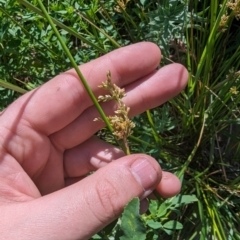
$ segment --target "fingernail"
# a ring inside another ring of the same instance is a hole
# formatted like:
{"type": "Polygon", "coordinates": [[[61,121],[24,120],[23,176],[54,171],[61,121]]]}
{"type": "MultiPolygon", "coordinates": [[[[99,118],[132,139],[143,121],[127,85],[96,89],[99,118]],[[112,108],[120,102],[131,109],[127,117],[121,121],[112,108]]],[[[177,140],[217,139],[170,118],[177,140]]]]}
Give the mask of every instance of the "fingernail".
{"type": "Polygon", "coordinates": [[[158,177],[157,171],[154,168],[151,164],[147,159],[141,158],[142,159],[138,159],[132,164],[131,169],[133,174],[136,179],[141,185],[143,188],[145,192],[143,198],[150,194],[152,191],[158,177]]]}

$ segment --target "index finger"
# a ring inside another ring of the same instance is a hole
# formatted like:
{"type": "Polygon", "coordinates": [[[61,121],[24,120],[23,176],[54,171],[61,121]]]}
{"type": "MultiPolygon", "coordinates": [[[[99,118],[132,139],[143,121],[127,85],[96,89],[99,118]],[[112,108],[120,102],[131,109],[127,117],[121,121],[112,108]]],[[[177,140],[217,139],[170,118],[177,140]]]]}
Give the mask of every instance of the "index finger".
{"type": "MultiPolygon", "coordinates": [[[[63,128],[75,119],[86,109],[92,105],[92,102],[84,88],[74,70],[70,70],[57,76],[42,86],[26,94],[19,99],[6,110],[18,113],[20,108],[22,113],[21,119],[28,122],[34,129],[44,134],[49,135],[63,128]]],[[[106,72],[111,71],[113,82],[122,87],[152,72],[159,65],[161,53],[158,47],[152,43],[143,42],[118,49],[86,64],[79,66],[82,72],[94,94],[98,95],[101,90],[97,86],[106,80],[106,72]]],[[[9,117],[6,123],[10,124],[9,117]]]]}

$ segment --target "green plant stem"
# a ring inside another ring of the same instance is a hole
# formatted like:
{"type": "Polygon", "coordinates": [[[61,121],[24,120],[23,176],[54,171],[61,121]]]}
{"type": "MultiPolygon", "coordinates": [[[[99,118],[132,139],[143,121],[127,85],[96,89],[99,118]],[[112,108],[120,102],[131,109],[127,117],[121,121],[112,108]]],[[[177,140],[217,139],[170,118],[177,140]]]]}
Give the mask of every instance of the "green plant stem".
{"type": "Polygon", "coordinates": [[[111,37],[104,31],[98,27],[91,21],[85,16],[81,13],[78,11],[77,10],[77,14],[87,22],[100,32],[107,38],[109,39],[116,48],[120,48],[121,46],[111,37]]]}
{"type": "Polygon", "coordinates": [[[160,140],[159,136],[154,126],[154,123],[152,118],[151,113],[148,109],[146,112],[148,120],[151,126],[153,136],[157,144],[158,143],[160,142],[160,140]]]}
{"type": "Polygon", "coordinates": [[[129,138],[130,139],[135,142],[138,143],[146,145],[145,146],[153,148],[155,145],[147,142],[139,138],[132,135],[130,135],[129,138]]]}
{"type": "Polygon", "coordinates": [[[22,88],[10,83],[5,81],[1,79],[0,80],[0,86],[2,86],[2,87],[10,89],[20,93],[23,94],[27,92],[28,92],[28,91],[22,88]]]}
{"type": "MultiPolygon", "coordinates": [[[[218,29],[221,18],[221,17],[224,13],[226,11],[225,8],[227,1],[228,0],[224,0],[224,3],[223,3],[220,11],[217,17],[216,21],[215,21],[211,31],[205,47],[202,54],[198,65],[197,70],[195,77],[195,81],[197,81],[199,78],[203,68],[204,64],[209,57],[209,51],[212,52],[214,44],[214,42],[218,36],[217,35],[217,29],[218,29]]],[[[205,70],[204,72],[206,73],[207,71],[205,70]]],[[[208,67],[210,67],[209,65],[208,67]]]]}
{"type": "Polygon", "coordinates": [[[117,142],[123,151],[126,155],[130,155],[131,154],[127,140],[128,139],[120,139],[122,140],[117,140],[117,142]]]}
{"type": "Polygon", "coordinates": [[[69,50],[63,41],[60,35],[51,18],[47,12],[41,0],[37,0],[39,5],[41,9],[48,21],[56,35],[62,47],[69,59],[78,75],[79,79],[79,80],[83,85],[89,96],[93,102],[97,109],[102,119],[105,123],[110,132],[114,132],[113,131],[112,127],[107,118],[107,117],[104,112],[97,100],[83,75],[80,70],[74,59],[71,54],[69,50]]]}
{"type": "MultiPolygon", "coordinates": [[[[203,205],[201,201],[198,201],[198,211],[200,219],[202,224],[201,225],[201,239],[199,240],[204,240],[206,239],[207,231],[205,226],[206,222],[206,218],[204,216],[204,212],[203,205]]],[[[199,183],[198,180],[195,182],[196,192],[198,197],[202,197],[202,195],[200,189],[199,183]]]]}
{"type": "Polygon", "coordinates": [[[199,136],[198,141],[194,147],[192,151],[187,160],[182,167],[181,171],[179,172],[178,177],[181,178],[186,170],[188,166],[192,160],[194,156],[195,155],[198,148],[200,144],[203,134],[205,123],[205,115],[204,117],[201,130],[199,136]]]}
{"type": "Polygon", "coordinates": [[[113,26],[114,30],[117,32],[117,36],[115,37],[119,40],[120,39],[122,39],[122,37],[120,33],[119,34],[119,30],[118,28],[109,14],[107,10],[106,10],[102,1],[99,1],[100,7],[101,5],[101,9],[103,12],[101,14],[103,18],[107,21],[109,21],[108,24],[109,25],[113,26]],[[104,15],[105,13],[105,17],[104,15]]]}
{"type": "Polygon", "coordinates": [[[123,7],[117,2],[118,5],[121,10],[121,12],[125,20],[126,28],[133,42],[136,42],[137,38],[136,40],[135,36],[132,35],[131,31],[131,27],[129,26],[129,22],[130,22],[132,26],[140,32],[140,30],[138,26],[136,25],[131,16],[129,16],[123,7]]]}

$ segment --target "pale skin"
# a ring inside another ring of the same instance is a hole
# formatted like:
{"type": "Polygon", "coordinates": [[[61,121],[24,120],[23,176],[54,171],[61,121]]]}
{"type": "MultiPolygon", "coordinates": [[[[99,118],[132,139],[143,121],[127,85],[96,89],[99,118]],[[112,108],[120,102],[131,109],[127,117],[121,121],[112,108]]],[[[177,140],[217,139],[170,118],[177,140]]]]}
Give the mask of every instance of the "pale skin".
{"type": "MultiPolygon", "coordinates": [[[[88,239],[115,219],[121,214],[125,205],[134,197],[139,197],[145,206],[145,199],[155,188],[162,197],[172,197],[180,191],[181,185],[177,177],[170,173],[162,171],[158,163],[152,158],[144,154],[137,154],[125,156],[121,150],[92,136],[102,127],[104,123],[92,121],[99,115],[97,111],[77,77],[74,70],[70,70],[54,78],[42,86],[24,95],[18,99],[2,112],[0,116],[0,208],[1,216],[0,235],[2,239],[88,239]],[[96,173],[87,176],[92,170],[96,173]]],[[[146,110],[160,105],[176,95],[185,87],[188,77],[186,69],[181,64],[172,64],[164,67],[157,71],[155,70],[159,64],[161,56],[159,48],[151,43],[140,43],[116,50],[80,67],[91,88],[97,97],[103,91],[97,87],[101,82],[106,80],[106,72],[110,70],[113,82],[126,90],[127,95],[123,100],[131,109],[131,117],[146,110]]],[[[114,107],[112,103],[101,104],[108,115],[112,112],[114,107]]]]}

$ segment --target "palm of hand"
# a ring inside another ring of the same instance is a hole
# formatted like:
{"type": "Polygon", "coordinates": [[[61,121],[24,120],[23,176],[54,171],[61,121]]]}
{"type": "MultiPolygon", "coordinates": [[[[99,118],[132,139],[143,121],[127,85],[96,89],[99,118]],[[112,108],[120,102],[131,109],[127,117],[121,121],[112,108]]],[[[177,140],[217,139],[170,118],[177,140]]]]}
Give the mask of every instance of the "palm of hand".
{"type": "MultiPolygon", "coordinates": [[[[58,214],[59,206],[66,206],[66,202],[69,202],[69,195],[78,196],[79,191],[86,193],[92,191],[87,185],[92,183],[89,181],[69,189],[64,187],[83,179],[90,172],[96,170],[123,156],[122,151],[92,136],[96,131],[103,127],[103,123],[93,121],[94,118],[98,117],[98,113],[73,70],[71,70],[56,77],[42,86],[24,95],[8,107],[0,116],[0,201],[4,203],[15,202],[30,202],[29,206],[17,208],[19,221],[16,218],[16,225],[25,224],[21,219],[22,213],[30,207],[34,210],[34,214],[28,216],[29,221],[34,221],[38,224],[42,213],[51,216],[50,209],[54,214],[58,214]],[[33,199],[40,199],[35,205],[33,199]],[[41,196],[49,194],[42,198],[41,196]]],[[[125,89],[127,95],[124,99],[125,104],[131,108],[130,115],[133,116],[163,103],[181,91],[185,85],[187,80],[186,70],[178,64],[167,66],[158,71],[154,70],[159,65],[160,55],[158,47],[149,43],[142,43],[120,49],[82,66],[81,69],[95,95],[100,95],[102,90],[97,87],[106,79],[106,72],[110,69],[113,82],[125,89]]],[[[96,213],[92,214],[91,226],[85,232],[79,233],[74,226],[86,224],[84,219],[78,217],[79,215],[73,216],[77,209],[68,207],[68,211],[73,214],[68,223],[62,214],[59,219],[63,218],[62,227],[72,226],[71,234],[84,239],[100,229],[116,217],[114,213],[103,220],[96,219],[96,213]],[[75,225],[72,225],[72,218],[76,218],[75,225]]],[[[114,106],[112,102],[102,103],[103,110],[109,115],[113,112],[114,106]]],[[[126,199],[122,198],[116,203],[119,215],[124,206],[126,199]]],[[[51,231],[60,233],[59,226],[52,220],[51,225],[51,231]]],[[[98,191],[97,180],[102,178],[101,174],[96,177],[95,190],[98,191]]],[[[8,216],[8,208],[2,210],[3,216],[8,216]]],[[[112,175],[112,168],[101,173],[112,175]]],[[[100,211],[101,206],[96,205],[94,211],[100,211]]],[[[137,195],[144,189],[137,189],[137,195]]],[[[85,200],[79,199],[78,201],[83,204],[85,200]]],[[[166,191],[174,193],[168,187],[166,191]]],[[[133,176],[125,175],[131,179],[133,176]]],[[[39,234],[44,238],[48,236],[39,234]]],[[[114,183],[119,187],[119,182],[114,183]]],[[[35,228],[31,231],[34,235],[35,228]]],[[[112,191],[112,187],[106,190],[112,191]]],[[[137,187],[135,182],[133,188],[137,187]]],[[[70,201],[74,205],[74,201],[70,201]]]]}

